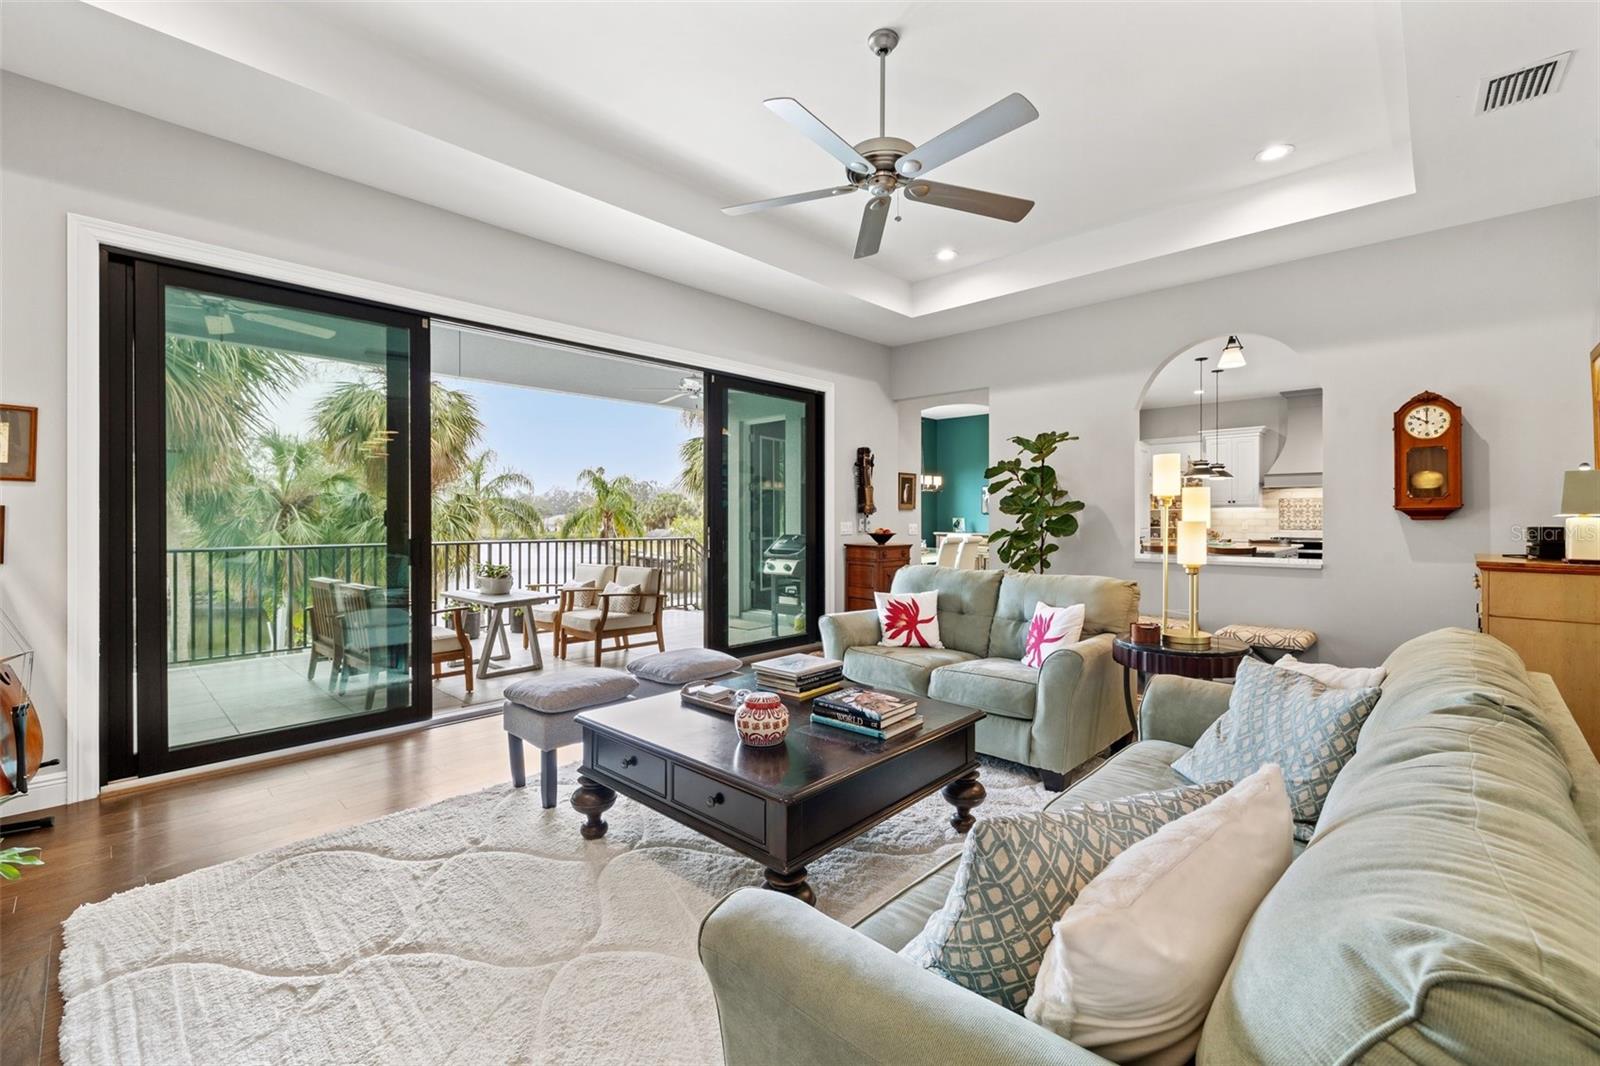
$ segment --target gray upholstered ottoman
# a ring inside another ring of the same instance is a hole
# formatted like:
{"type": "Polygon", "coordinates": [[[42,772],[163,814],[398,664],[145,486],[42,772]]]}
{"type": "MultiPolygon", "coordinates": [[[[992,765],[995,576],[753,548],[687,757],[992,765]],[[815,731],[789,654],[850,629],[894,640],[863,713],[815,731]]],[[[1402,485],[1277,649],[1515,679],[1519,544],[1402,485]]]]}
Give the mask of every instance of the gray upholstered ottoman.
{"type": "Polygon", "coordinates": [[[514,787],[525,787],[524,740],[541,750],[540,785],[542,806],[548,809],[555,805],[556,764],[555,753],[558,747],[581,742],[581,727],[573,720],[581,710],[627,698],[640,684],[632,675],[617,670],[587,667],[573,667],[520,680],[506,687],[503,720],[507,733],[511,776],[514,787]]]}

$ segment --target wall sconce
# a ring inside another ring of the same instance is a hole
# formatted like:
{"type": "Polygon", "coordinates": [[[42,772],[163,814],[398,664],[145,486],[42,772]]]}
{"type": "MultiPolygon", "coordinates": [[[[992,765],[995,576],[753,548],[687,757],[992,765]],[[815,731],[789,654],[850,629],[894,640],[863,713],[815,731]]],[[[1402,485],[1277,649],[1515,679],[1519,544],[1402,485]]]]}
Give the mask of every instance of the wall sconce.
{"type": "Polygon", "coordinates": [[[941,475],[934,473],[924,473],[921,477],[921,491],[926,492],[938,492],[942,490],[943,480],[941,475]]]}

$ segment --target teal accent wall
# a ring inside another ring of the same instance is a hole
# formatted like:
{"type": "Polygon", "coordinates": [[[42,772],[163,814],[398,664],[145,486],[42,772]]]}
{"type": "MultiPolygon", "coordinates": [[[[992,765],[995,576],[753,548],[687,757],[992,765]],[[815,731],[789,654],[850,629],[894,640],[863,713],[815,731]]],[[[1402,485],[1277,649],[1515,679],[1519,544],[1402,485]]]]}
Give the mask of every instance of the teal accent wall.
{"type": "Polygon", "coordinates": [[[988,465],[989,415],[977,415],[963,418],[922,420],[922,472],[937,473],[944,477],[943,490],[937,493],[922,493],[921,524],[924,543],[932,546],[935,531],[949,531],[953,517],[965,517],[968,532],[989,533],[989,517],[981,511],[981,490],[985,483],[984,472],[988,465]]]}

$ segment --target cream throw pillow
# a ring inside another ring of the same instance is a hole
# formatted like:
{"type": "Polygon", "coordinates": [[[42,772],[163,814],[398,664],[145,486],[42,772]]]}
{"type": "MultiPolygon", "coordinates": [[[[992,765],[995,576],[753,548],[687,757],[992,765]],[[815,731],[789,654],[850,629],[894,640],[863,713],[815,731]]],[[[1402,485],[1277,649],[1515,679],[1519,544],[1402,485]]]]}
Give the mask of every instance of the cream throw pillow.
{"type": "Polygon", "coordinates": [[[593,579],[584,581],[571,581],[561,586],[561,591],[572,591],[571,605],[573,609],[588,609],[596,606],[596,587],[593,579]]]}
{"type": "Polygon", "coordinates": [[[1373,688],[1381,687],[1386,675],[1386,668],[1382,666],[1370,668],[1346,668],[1324,663],[1301,662],[1292,655],[1284,655],[1275,662],[1274,666],[1306,675],[1332,688],[1350,689],[1373,688]]]}
{"type": "Polygon", "coordinates": [[[1027,1018],[1114,1062],[1180,1066],[1194,1054],[1206,1015],[1256,907],[1287,868],[1292,857],[1290,805],[1279,767],[1269,763],[1205,806],[1167,824],[1118,855],[1087,884],[1057,922],[1024,1014],[1027,1018]]]}
{"type": "Polygon", "coordinates": [[[609,615],[615,615],[636,612],[640,609],[642,586],[638,584],[622,584],[615,582],[608,582],[603,591],[607,593],[620,593],[609,598],[609,615]]]}

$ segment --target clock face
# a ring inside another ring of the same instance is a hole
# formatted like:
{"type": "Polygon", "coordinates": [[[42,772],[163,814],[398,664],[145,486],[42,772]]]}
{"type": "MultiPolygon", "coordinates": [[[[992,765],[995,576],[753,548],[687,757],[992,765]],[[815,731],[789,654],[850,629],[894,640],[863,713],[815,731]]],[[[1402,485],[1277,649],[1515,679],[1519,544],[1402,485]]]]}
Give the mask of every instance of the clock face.
{"type": "Polygon", "coordinates": [[[1424,404],[1411,409],[1405,416],[1403,424],[1406,432],[1414,438],[1423,439],[1432,439],[1440,437],[1449,430],[1452,420],[1450,412],[1441,406],[1430,404],[1424,404]]]}

